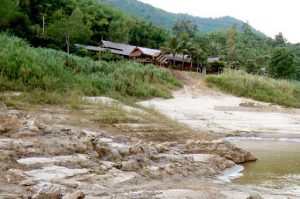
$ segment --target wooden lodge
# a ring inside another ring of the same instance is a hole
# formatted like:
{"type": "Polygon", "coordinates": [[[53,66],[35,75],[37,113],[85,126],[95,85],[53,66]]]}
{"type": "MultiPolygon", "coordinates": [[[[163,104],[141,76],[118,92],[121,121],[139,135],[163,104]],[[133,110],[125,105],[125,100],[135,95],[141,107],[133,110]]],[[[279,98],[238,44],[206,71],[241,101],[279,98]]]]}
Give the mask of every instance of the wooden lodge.
{"type": "Polygon", "coordinates": [[[80,48],[84,48],[89,51],[95,52],[96,53],[102,51],[108,51],[114,54],[122,56],[125,58],[135,60],[141,63],[146,64],[153,64],[161,66],[165,66],[170,64],[169,57],[163,54],[160,50],[156,49],[152,49],[143,47],[133,46],[131,45],[118,43],[102,40],[102,41],[99,46],[100,47],[92,46],[88,46],[84,45],[76,44],[76,47],[80,48]]]}
{"type": "MultiPolygon", "coordinates": [[[[175,57],[171,54],[163,54],[161,50],[135,46],[125,44],[102,40],[99,47],[95,46],[89,46],[77,44],[75,45],[79,48],[83,48],[89,51],[91,51],[96,53],[102,51],[108,51],[114,54],[122,56],[127,59],[131,59],[144,64],[154,64],[160,66],[175,65],[179,69],[187,70],[191,70],[195,69],[197,71],[204,72],[198,68],[191,68],[192,64],[191,59],[188,55],[176,54],[175,57]]],[[[220,61],[220,58],[208,58],[208,62],[220,61]]]]}
{"type": "Polygon", "coordinates": [[[103,50],[107,50],[114,54],[120,55],[125,57],[129,59],[132,59],[144,64],[155,64],[160,66],[164,66],[169,64],[169,60],[168,59],[160,50],[141,47],[134,46],[125,44],[116,43],[108,41],[103,40],[100,45],[100,49],[103,50]]]}

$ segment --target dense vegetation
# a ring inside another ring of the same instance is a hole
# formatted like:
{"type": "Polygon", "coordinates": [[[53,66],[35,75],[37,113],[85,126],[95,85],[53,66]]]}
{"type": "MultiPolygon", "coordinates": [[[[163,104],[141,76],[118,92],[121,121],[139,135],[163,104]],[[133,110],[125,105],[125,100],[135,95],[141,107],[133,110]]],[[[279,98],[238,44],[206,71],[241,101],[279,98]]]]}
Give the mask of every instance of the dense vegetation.
{"type": "Polygon", "coordinates": [[[208,33],[225,29],[234,23],[241,31],[243,22],[242,21],[229,16],[222,17],[218,18],[208,18],[194,17],[190,15],[184,14],[174,14],[160,9],[136,0],[98,0],[101,2],[106,2],[113,6],[122,10],[130,14],[135,17],[140,17],[144,19],[148,20],[155,24],[159,25],[168,29],[172,29],[173,25],[178,21],[184,20],[182,19],[193,21],[199,28],[200,32],[204,33],[208,33]]]}
{"type": "Polygon", "coordinates": [[[129,43],[142,46],[157,48],[164,42],[168,35],[167,31],[144,20],[137,20],[113,8],[108,5],[102,4],[93,0],[34,0],[28,1],[0,0],[0,30],[6,30],[15,35],[27,39],[33,46],[39,46],[64,49],[70,44],[71,50],[75,42],[90,43],[88,44],[98,45],[102,38],[119,42],[129,43]]]}
{"type": "Polygon", "coordinates": [[[110,62],[94,61],[89,58],[82,58],[75,56],[56,50],[30,47],[24,40],[14,37],[10,37],[5,34],[0,34],[0,91],[26,91],[27,95],[34,95],[31,99],[35,102],[54,103],[60,103],[63,98],[58,96],[68,96],[73,94],[80,95],[107,95],[118,98],[126,98],[130,97],[138,99],[153,97],[170,97],[170,89],[181,85],[173,76],[168,69],[162,70],[150,65],[146,66],[131,62],[110,62]]]}
{"type": "Polygon", "coordinates": [[[213,75],[207,76],[205,80],[210,84],[216,85],[223,90],[239,96],[249,97],[261,101],[275,103],[281,105],[296,107],[300,108],[300,82],[283,80],[276,80],[271,78],[249,74],[243,71],[231,70],[226,70],[225,72],[219,75],[213,75]]]}
{"type": "MultiPolygon", "coordinates": [[[[207,66],[211,72],[215,71],[220,72],[223,68],[215,64],[209,65],[206,63],[207,57],[221,57],[224,63],[223,66],[237,69],[244,68],[248,73],[259,74],[269,74],[273,77],[278,78],[300,79],[300,46],[287,43],[283,35],[278,33],[275,40],[256,33],[249,24],[245,23],[238,25],[231,25],[224,29],[207,34],[199,33],[199,26],[190,19],[175,21],[172,28],[172,35],[166,30],[153,25],[149,22],[131,17],[113,8],[107,4],[92,0],[64,0],[20,1],[0,0],[2,5],[0,9],[1,18],[0,29],[5,30],[15,35],[27,39],[34,46],[47,47],[57,49],[62,49],[73,52],[74,43],[78,42],[88,44],[96,45],[100,42],[101,38],[108,39],[117,42],[122,42],[145,47],[160,48],[166,53],[178,53],[188,55],[192,60],[192,65],[200,67],[207,66]]],[[[134,0],[129,1],[122,1],[122,6],[131,5],[133,9],[137,6],[136,10],[156,9],[134,0]]],[[[115,1],[108,2],[118,4],[121,2],[115,1]]],[[[160,20],[164,20],[164,16],[160,16],[160,20]]]]}

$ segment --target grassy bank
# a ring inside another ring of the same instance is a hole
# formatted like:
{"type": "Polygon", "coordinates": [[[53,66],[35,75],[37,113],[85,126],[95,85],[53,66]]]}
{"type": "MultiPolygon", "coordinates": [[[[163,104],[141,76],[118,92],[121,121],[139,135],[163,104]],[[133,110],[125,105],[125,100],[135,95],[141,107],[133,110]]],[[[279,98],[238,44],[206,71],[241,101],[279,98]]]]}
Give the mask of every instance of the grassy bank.
{"type": "Polygon", "coordinates": [[[63,52],[50,49],[36,48],[32,48],[23,40],[0,33],[0,92],[11,91],[17,91],[24,92],[23,99],[36,103],[45,103],[54,104],[65,103],[71,96],[89,95],[87,96],[105,95],[121,99],[144,99],[154,97],[160,97],[169,98],[171,93],[170,89],[181,86],[181,83],[166,69],[159,69],[154,66],[146,66],[132,62],[112,62],[110,63],[98,61],[94,61],[89,58],[85,58],[69,55],[63,52]]]}
{"type": "Polygon", "coordinates": [[[233,70],[226,70],[225,72],[219,75],[210,75],[205,78],[205,80],[208,84],[212,84],[227,92],[231,93],[238,96],[249,97],[260,101],[269,102],[281,105],[293,107],[300,107],[300,82],[283,80],[276,80],[271,78],[253,75],[247,74],[246,72],[233,70]]]}

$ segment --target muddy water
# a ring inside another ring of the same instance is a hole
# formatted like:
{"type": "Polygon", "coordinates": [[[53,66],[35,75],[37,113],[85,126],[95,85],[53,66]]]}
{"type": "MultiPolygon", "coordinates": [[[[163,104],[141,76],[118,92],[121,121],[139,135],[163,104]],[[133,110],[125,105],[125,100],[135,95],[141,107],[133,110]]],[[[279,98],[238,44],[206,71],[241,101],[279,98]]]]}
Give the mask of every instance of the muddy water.
{"type": "Polygon", "coordinates": [[[283,141],[273,139],[275,140],[229,140],[238,146],[250,151],[251,151],[254,156],[258,158],[258,162],[248,163],[244,165],[244,171],[242,171],[242,176],[232,181],[234,183],[240,184],[247,185],[253,188],[264,189],[271,189],[275,192],[295,194],[300,196],[300,140],[287,140],[283,141]]]}

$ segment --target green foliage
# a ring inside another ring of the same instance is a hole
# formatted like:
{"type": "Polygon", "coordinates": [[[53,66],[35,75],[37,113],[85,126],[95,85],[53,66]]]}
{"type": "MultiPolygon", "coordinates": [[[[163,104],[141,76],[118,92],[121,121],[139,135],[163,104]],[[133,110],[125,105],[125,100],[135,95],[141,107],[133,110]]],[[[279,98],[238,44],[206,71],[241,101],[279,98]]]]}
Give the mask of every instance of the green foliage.
{"type": "Polygon", "coordinates": [[[134,21],[133,19],[128,17],[129,18],[125,18],[122,20],[114,21],[110,23],[108,32],[109,38],[109,40],[122,43],[128,43],[130,40],[130,32],[134,25],[134,21]]]}
{"type": "Polygon", "coordinates": [[[272,53],[271,60],[269,66],[269,70],[272,77],[279,78],[295,78],[296,73],[296,69],[294,63],[294,55],[291,50],[285,47],[276,47],[272,53]]]}
{"type": "Polygon", "coordinates": [[[225,66],[225,64],[224,63],[219,61],[214,61],[216,62],[211,62],[207,64],[207,72],[210,73],[221,73],[223,70],[225,66]]]}
{"type": "Polygon", "coordinates": [[[180,35],[186,34],[190,37],[194,36],[194,35],[198,30],[198,29],[197,25],[190,20],[183,19],[178,21],[173,25],[172,29],[173,33],[177,36],[182,36],[180,35]]]}
{"type": "Polygon", "coordinates": [[[15,1],[13,0],[0,0],[0,28],[1,28],[9,24],[12,19],[17,15],[17,5],[15,1]]]}
{"type": "Polygon", "coordinates": [[[119,55],[114,54],[109,51],[99,51],[96,56],[96,59],[99,60],[108,61],[106,62],[113,61],[120,61],[124,60],[124,57],[123,57],[119,55]]]}
{"type": "Polygon", "coordinates": [[[281,45],[285,44],[287,40],[286,41],[286,37],[285,39],[282,33],[283,32],[278,33],[280,34],[275,35],[275,39],[276,45],[281,45]]]}
{"type": "Polygon", "coordinates": [[[61,41],[65,40],[67,47],[67,51],[69,54],[69,48],[72,43],[77,42],[83,42],[88,40],[92,33],[86,26],[78,21],[74,21],[74,20],[69,19],[67,20],[57,21],[57,22],[48,27],[47,33],[53,40],[58,39],[61,41]]]}
{"type": "Polygon", "coordinates": [[[117,10],[106,4],[101,3],[94,0],[64,0],[58,1],[50,0],[18,1],[18,5],[14,4],[15,0],[1,0],[0,15],[0,29],[2,21],[11,34],[24,38],[34,46],[39,47],[45,47],[49,45],[55,46],[64,50],[66,46],[71,47],[76,42],[87,42],[92,45],[98,45],[102,38],[108,40],[110,39],[116,42],[121,42],[153,48],[158,48],[166,39],[168,35],[167,31],[144,20],[140,19],[136,19],[117,10]],[[65,42],[61,40],[66,33],[70,36],[70,40],[64,38],[65,42]]]}
{"type": "Polygon", "coordinates": [[[291,81],[283,80],[276,80],[271,78],[249,74],[243,71],[231,70],[225,70],[225,72],[219,75],[211,75],[206,77],[205,80],[208,83],[215,85],[223,90],[238,96],[249,97],[261,101],[275,103],[281,105],[296,107],[300,108],[300,83],[291,81]]]}
{"type": "Polygon", "coordinates": [[[175,55],[181,51],[182,47],[182,43],[180,39],[176,36],[171,36],[173,37],[170,37],[166,43],[161,47],[162,52],[166,53],[167,54],[172,54],[173,56],[173,65],[175,65],[175,55]]]}
{"type": "Polygon", "coordinates": [[[207,55],[199,46],[197,49],[197,51],[196,51],[191,54],[191,59],[192,57],[193,63],[194,63],[198,66],[197,67],[201,66],[202,68],[202,66],[207,64],[207,55]]]}
{"type": "Polygon", "coordinates": [[[82,58],[75,56],[69,55],[63,52],[49,49],[37,48],[32,48],[24,41],[20,39],[8,36],[4,34],[0,34],[0,91],[8,91],[12,90],[19,91],[26,91],[26,96],[34,102],[48,103],[60,103],[64,101],[63,97],[56,97],[59,96],[70,95],[70,93],[76,93],[79,95],[106,95],[119,98],[124,98],[129,97],[139,99],[154,97],[171,97],[170,89],[181,85],[179,81],[173,77],[170,71],[166,69],[159,69],[152,65],[145,66],[132,62],[113,62],[109,63],[101,61],[94,61],[90,58],[82,58]],[[48,99],[42,99],[43,94],[48,99]]]}

